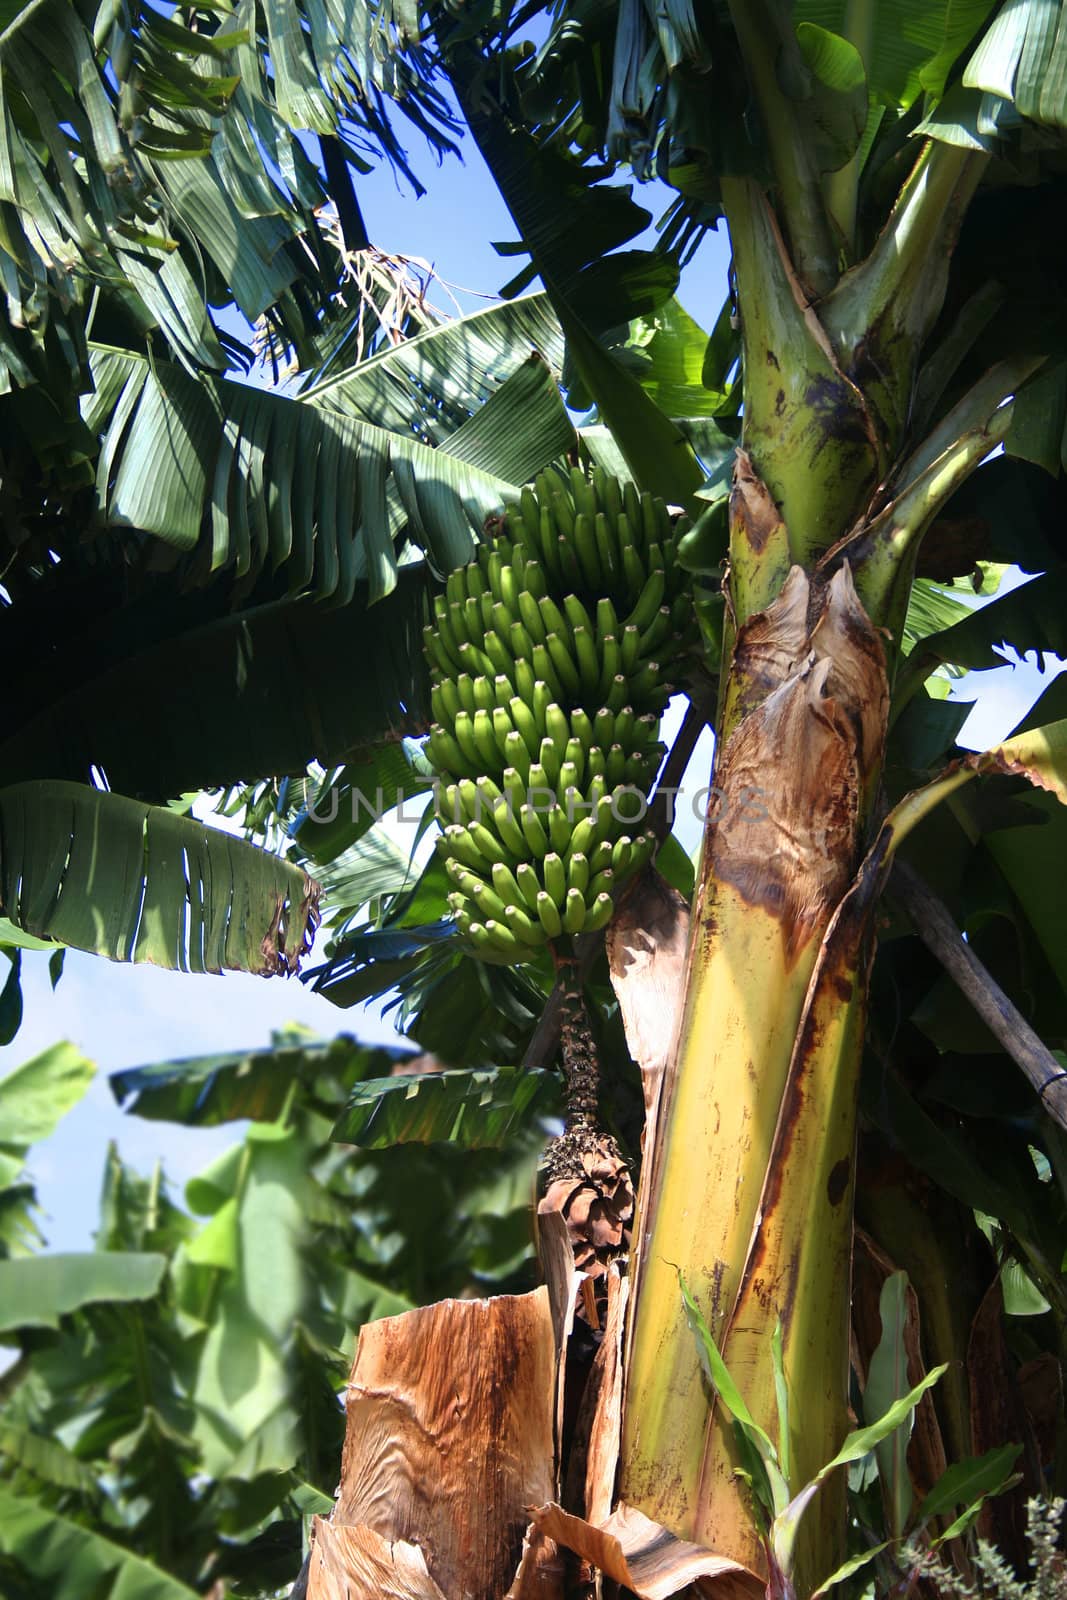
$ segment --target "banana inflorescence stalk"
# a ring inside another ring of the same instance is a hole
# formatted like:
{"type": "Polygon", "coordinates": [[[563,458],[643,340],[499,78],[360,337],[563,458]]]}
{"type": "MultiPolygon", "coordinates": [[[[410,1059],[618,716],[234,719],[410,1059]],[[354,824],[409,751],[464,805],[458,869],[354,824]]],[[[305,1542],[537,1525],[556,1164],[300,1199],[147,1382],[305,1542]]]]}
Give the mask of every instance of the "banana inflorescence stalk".
{"type": "Polygon", "coordinates": [[[674,554],[687,523],[673,525],[665,503],[595,469],[591,479],[574,467],[568,477],[543,473],[502,519],[506,532],[482,546],[475,561],[451,574],[423,638],[431,670],[434,723],[425,752],[442,780],[437,797],[440,843],[453,887],[449,903],[462,934],[481,959],[512,963],[531,959],[539,949],[606,926],[617,890],[652,854],[655,837],[643,827],[644,800],[665,751],[658,738],[661,713],[671,692],[670,668],[692,637],[692,608],[674,554]]]}

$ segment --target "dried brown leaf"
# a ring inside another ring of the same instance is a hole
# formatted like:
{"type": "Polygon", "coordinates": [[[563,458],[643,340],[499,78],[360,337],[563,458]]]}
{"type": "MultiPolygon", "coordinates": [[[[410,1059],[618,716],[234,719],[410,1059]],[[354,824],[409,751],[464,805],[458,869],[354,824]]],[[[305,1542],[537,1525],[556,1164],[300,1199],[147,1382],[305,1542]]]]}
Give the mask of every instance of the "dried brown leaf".
{"type": "Polygon", "coordinates": [[[764,1593],[764,1584],[745,1568],[698,1545],[679,1539],[635,1508],[622,1503],[600,1527],[567,1513],[557,1504],[545,1504],[534,1512],[535,1523],[548,1535],[599,1569],[603,1574],[633,1592],[638,1600],[668,1600],[691,1584],[701,1582],[701,1592],[717,1600],[753,1600],[764,1593]]]}

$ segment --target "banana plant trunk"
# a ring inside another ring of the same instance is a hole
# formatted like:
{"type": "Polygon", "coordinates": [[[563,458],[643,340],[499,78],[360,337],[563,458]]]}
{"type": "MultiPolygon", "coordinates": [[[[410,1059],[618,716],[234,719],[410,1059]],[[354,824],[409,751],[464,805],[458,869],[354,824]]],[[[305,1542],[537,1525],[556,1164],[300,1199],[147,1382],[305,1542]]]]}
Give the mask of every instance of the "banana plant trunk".
{"type": "MultiPolygon", "coordinates": [[[[693,911],[681,1026],[640,1188],[619,1489],[623,1500],[679,1535],[777,1581],[755,1519],[741,1441],[706,1385],[679,1286],[683,1279],[755,1420],[777,1443],[782,1470],[794,1493],[833,1457],[846,1432],[856,1108],[878,871],[856,875],[875,834],[890,692],[919,537],[945,498],[997,441],[1007,424],[1003,373],[995,397],[968,396],[918,448],[903,426],[924,340],[942,303],[951,244],[981,166],[944,147],[925,147],[872,254],[819,296],[811,291],[818,263],[800,263],[801,226],[788,232],[762,191],[745,180],[724,180],[743,340],[746,418],[731,491],[725,630],[714,784],[693,911]],[[777,1379],[771,1353],[777,1329],[783,1355],[777,1379]]],[[[822,1487],[802,1522],[791,1581],[796,1594],[809,1594],[842,1560],[844,1476],[840,1473],[822,1487]]]]}

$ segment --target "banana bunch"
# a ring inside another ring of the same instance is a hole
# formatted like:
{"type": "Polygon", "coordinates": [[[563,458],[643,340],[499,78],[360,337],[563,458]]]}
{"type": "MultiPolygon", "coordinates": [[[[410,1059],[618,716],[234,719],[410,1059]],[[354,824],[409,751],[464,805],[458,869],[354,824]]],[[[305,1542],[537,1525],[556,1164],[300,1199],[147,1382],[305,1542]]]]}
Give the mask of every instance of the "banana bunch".
{"type": "Polygon", "coordinates": [[[660,716],[671,691],[670,665],[692,637],[692,608],[674,555],[688,524],[673,527],[664,503],[596,469],[591,480],[574,468],[569,479],[543,473],[505,513],[503,536],[482,546],[475,561],[451,574],[423,638],[431,670],[434,723],[425,752],[441,778],[436,812],[444,830],[440,842],[453,888],[449,900],[459,928],[482,959],[515,962],[529,959],[548,942],[603,927],[611,917],[614,891],[651,856],[655,837],[641,826],[647,792],[665,751],[658,739],[660,716]]]}

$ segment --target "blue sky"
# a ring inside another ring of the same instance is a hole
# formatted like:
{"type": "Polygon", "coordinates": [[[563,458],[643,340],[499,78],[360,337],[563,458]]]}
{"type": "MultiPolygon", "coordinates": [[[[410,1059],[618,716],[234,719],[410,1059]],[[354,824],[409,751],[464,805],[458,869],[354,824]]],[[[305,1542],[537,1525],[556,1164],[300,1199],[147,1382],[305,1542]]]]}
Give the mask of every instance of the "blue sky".
{"type": "MultiPolygon", "coordinates": [[[[107,1074],[128,1066],[228,1049],[254,1048],[267,1044],[271,1030],[296,1020],[327,1036],[343,1029],[377,1041],[395,1037],[376,1012],[341,1012],[294,980],[258,980],[247,976],[195,977],[143,967],[123,967],[70,951],[56,994],[51,993],[45,957],[29,955],[23,961],[25,1021],[12,1046],[0,1050],[0,1075],[57,1040],[70,1039],[97,1063],[99,1073],[88,1095],[30,1160],[44,1212],[42,1227],[53,1249],[81,1248],[90,1244],[107,1142],[115,1138],[125,1159],[144,1172],[159,1158],[177,1189],[237,1136],[235,1128],[195,1131],[123,1116],[107,1087],[107,1074]]],[[[437,170],[432,155],[409,151],[429,193],[418,201],[385,167],[355,183],[372,242],[385,251],[427,258],[442,277],[461,289],[492,295],[515,270],[515,260],[497,256],[490,241],[515,238],[514,228],[477,154],[468,150],[465,167],[452,158],[437,170]]],[[[1039,676],[1032,664],[971,676],[954,693],[979,702],[964,730],[963,741],[976,749],[1007,733],[1036,696],[1039,676]]],[[[679,297],[699,323],[710,328],[726,294],[726,239],[712,235],[685,273],[679,297]]],[[[691,793],[708,781],[712,745],[708,735],[698,748],[686,783],[691,793]]],[[[635,197],[658,217],[672,193],[657,183],[638,190],[635,197]]],[[[698,843],[699,825],[682,797],[679,832],[688,850],[698,843]]],[[[486,301],[465,294],[464,309],[475,309],[486,301]]]]}

